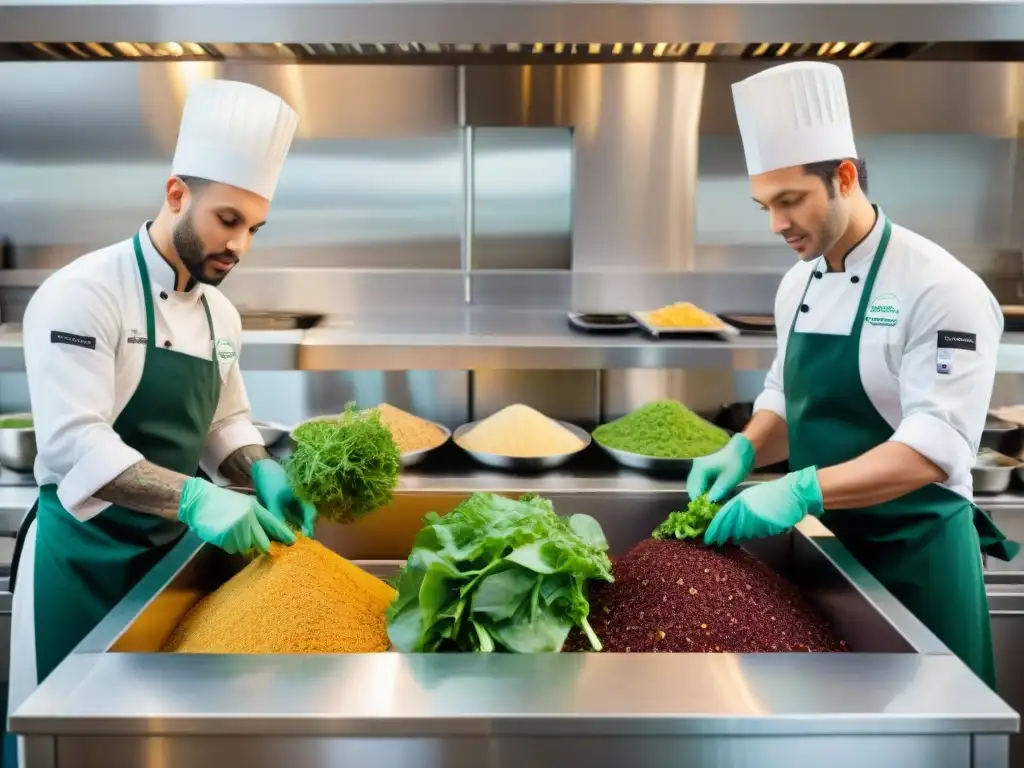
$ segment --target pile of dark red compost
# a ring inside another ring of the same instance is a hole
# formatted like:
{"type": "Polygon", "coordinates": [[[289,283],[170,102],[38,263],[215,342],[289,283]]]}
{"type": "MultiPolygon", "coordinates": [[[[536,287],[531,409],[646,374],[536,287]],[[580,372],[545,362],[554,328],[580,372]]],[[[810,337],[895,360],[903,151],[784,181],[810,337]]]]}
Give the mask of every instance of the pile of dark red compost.
{"type": "MultiPolygon", "coordinates": [[[[690,541],[646,539],[613,562],[614,583],[593,583],[589,595],[591,606],[589,621],[608,652],[840,652],[848,650],[795,586],[735,545],[716,550],[690,541]]],[[[590,648],[583,637],[572,634],[564,650],[580,650],[590,648]]]]}

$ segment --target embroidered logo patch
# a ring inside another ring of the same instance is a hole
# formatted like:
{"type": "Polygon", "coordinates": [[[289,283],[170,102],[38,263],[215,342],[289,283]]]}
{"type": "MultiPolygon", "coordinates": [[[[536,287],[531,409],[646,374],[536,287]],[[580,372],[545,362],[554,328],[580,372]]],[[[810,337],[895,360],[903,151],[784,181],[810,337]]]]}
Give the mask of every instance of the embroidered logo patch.
{"type": "Polygon", "coordinates": [[[146,336],[140,334],[138,329],[133,328],[129,330],[129,333],[126,340],[127,344],[145,345],[148,340],[146,336]]]}
{"type": "Polygon", "coordinates": [[[897,326],[900,310],[899,298],[894,293],[886,293],[877,296],[872,299],[865,315],[865,322],[873,326],[892,327],[897,326]]]}
{"type": "Polygon", "coordinates": [[[237,359],[238,355],[235,345],[231,340],[222,338],[217,340],[215,344],[215,352],[218,359],[222,362],[231,362],[237,359]]]}
{"type": "Polygon", "coordinates": [[[50,339],[52,344],[62,344],[95,350],[96,346],[96,338],[91,336],[85,336],[59,331],[51,331],[50,339]]]}
{"type": "Polygon", "coordinates": [[[937,347],[947,349],[960,349],[968,351],[976,351],[977,334],[957,331],[938,330],[937,335],[937,347]]]}
{"type": "Polygon", "coordinates": [[[936,368],[937,374],[948,375],[952,374],[955,350],[976,351],[977,334],[955,331],[938,330],[937,335],[936,368]]]}

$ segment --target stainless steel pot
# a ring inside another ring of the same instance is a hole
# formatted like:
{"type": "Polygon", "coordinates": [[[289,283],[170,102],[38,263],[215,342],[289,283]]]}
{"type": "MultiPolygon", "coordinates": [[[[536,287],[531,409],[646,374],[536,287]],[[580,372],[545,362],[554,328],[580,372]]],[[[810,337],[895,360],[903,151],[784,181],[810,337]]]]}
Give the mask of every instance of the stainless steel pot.
{"type": "Polygon", "coordinates": [[[37,446],[34,427],[16,428],[3,428],[3,420],[8,419],[32,419],[30,412],[20,414],[0,414],[0,465],[19,472],[28,472],[32,471],[37,453],[37,446]]]}
{"type": "Polygon", "coordinates": [[[1010,483],[1011,477],[1014,470],[1021,466],[1019,461],[983,447],[979,452],[974,466],[971,471],[973,480],[974,492],[978,494],[998,494],[1006,491],[1010,483]]]}

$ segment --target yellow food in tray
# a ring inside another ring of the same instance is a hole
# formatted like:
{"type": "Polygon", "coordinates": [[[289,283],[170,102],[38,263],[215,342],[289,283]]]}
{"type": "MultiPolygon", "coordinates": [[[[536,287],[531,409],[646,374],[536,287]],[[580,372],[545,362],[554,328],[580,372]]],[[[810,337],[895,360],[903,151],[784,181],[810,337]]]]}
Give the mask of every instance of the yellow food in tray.
{"type": "Polygon", "coordinates": [[[689,302],[678,302],[644,314],[643,319],[651,326],[658,329],[671,329],[724,330],[727,326],[719,318],[689,302]]]}

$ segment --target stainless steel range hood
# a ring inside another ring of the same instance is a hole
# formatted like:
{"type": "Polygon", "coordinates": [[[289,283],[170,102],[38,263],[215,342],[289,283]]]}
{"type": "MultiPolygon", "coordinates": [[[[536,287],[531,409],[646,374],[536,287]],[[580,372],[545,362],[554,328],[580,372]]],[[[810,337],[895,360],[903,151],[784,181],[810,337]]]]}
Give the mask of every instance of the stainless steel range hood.
{"type": "Polygon", "coordinates": [[[544,64],[654,62],[815,59],[842,60],[995,61],[1024,61],[1024,44],[992,41],[931,43],[830,41],[826,42],[682,43],[509,43],[505,44],[405,43],[207,43],[181,42],[150,43],[130,42],[33,42],[27,43],[0,43],[0,61],[261,61],[269,63],[398,64],[544,64]]]}
{"type": "Polygon", "coordinates": [[[449,63],[483,59],[502,61],[714,60],[718,58],[791,57],[1002,60],[1021,60],[1024,2],[926,2],[900,3],[782,2],[757,0],[723,3],[635,0],[622,2],[461,0],[224,0],[113,2],[85,0],[0,0],[0,55],[7,59],[262,59],[276,61],[396,61],[449,63]]]}

